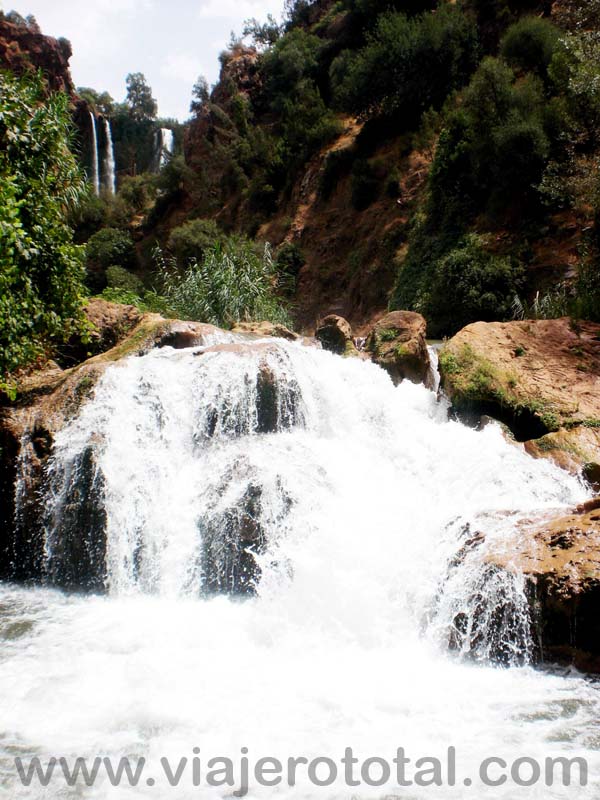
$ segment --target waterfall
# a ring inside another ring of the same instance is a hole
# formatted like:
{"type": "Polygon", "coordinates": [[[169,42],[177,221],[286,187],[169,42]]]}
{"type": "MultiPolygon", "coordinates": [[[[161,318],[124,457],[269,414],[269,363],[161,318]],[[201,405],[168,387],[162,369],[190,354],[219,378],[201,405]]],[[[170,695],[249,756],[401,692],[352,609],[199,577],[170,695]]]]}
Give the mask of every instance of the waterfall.
{"type": "MultiPolygon", "coordinates": [[[[537,463],[504,442],[498,428],[477,434],[455,423],[442,423],[445,410],[427,390],[407,385],[396,391],[385,373],[372,365],[341,359],[311,348],[282,342],[258,344],[237,342],[203,352],[160,350],[109,369],[97,389],[95,400],[56,438],[47,547],[52,573],[59,575],[70,555],[55,548],[69,540],[70,518],[65,522],[64,508],[70,508],[73,475],[85,486],[85,495],[103,507],[92,515],[102,521],[99,531],[88,533],[106,548],[103,578],[110,593],[145,592],[198,598],[216,584],[236,592],[240,587],[234,559],[245,561],[243,586],[259,592],[282,579],[295,559],[290,553],[309,530],[331,557],[343,544],[357,558],[363,546],[361,531],[376,527],[389,533],[369,531],[369,537],[394,557],[374,571],[379,584],[405,597],[394,611],[394,624],[420,627],[409,611],[413,606],[434,615],[441,641],[451,628],[455,614],[469,612],[468,586],[481,580],[479,559],[461,564],[459,579],[447,581],[447,563],[462,546],[463,529],[477,525],[480,515],[493,513],[486,526],[503,535],[506,509],[515,515],[570,501],[577,493],[577,483],[545,463],[537,463]],[[455,462],[458,443],[462,452],[460,466],[455,462]],[[428,499],[436,494],[435,509],[428,499]],[[493,511],[502,512],[494,523],[493,511]]],[[[512,583],[505,593],[518,597],[512,583]]],[[[297,578],[302,574],[297,564],[291,569],[297,578]]]]}
{"type": "MultiPolygon", "coordinates": [[[[481,759],[585,754],[598,772],[597,729],[600,703],[592,685],[578,676],[541,673],[527,667],[529,630],[522,580],[489,567],[485,551],[512,534],[519,519],[535,511],[577,503],[587,495],[576,479],[508,444],[494,424],[477,433],[451,420],[433,392],[407,382],[396,387],[376,365],[291,342],[221,334],[203,346],[180,350],[165,347],[108,367],[91,398],[56,437],[45,488],[45,588],[0,587],[0,702],[4,714],[0,757],[11,753],[141,755],[156,764],[163,755],[177,761],[199,746],[204,764],[212,756],[238,757],[243,746],[254,756],[339,758],[350,745],[363,759],[376,755],[390,760],[402,746],[414,757],[442,755],[450,744],[458,747],[461,776],[458,787],[411,788],[406,797],[465,800],[462,775],[475,775],[481,759]],[[62,593],[56,587],[104,590],[105,596],[62,593]],[[467,546],[480,529],[487,534],[479,548],[467,546]],[[511,669],[494,668],[497,657],[511,669]]],[[[277,796],[343,799],[353,793],[340,781],[320,791],[300,772],[296,789],[281,785],[277,796]]],[[[357,796],[373,798],[399,793],[393,778],[379,791],[356,789],[357,796]]],[[[516,796],[511,784],[472,795],[511,800],[516,796]]],[[[219,798],[232,791],[199,792],[186,783],[177,796],[219,798]]],[[[103,798],[109,794],[80,785],[78,797],[103,798]]],[[[255,786],[251,798],[272,798],[273,790],[255,786]]],[[[592,784],[576,791],[585,800],[598,797],[592,784]]],[[[140,784],[139,797],[154,797],[157,791],[140,784]]],[[[30,797],[15,784],[11,797],[30,797]]],[[[564,797],[542,788],[537,797],[564,797]]]]}
{"type": "Polygon", "coordinates": [[[103,179],[105,190],[114,195],[116,191],[115,162],[114,155],[114,150],[111,126],[108,118],[104,117],[103,121],[105,136],[105,153],[103,161],[103,179]]]}
{"type": "Polygon", "coordinates": [[[97,128],[96,118],[93,112],[90,110],[89,114],[91,119],[92,137],[92,182],[96,195],[100,195],[100,182],[99,159],[99,154],[97,128]]]}
{"type": "Polygon", "coordinates": [[[174,146],[174,135],[172,130],[167,128],[161,128],[157,133],[158,161],[158,168],[161,169],[167,162],[170,156],[172,155],[174,146]]]}

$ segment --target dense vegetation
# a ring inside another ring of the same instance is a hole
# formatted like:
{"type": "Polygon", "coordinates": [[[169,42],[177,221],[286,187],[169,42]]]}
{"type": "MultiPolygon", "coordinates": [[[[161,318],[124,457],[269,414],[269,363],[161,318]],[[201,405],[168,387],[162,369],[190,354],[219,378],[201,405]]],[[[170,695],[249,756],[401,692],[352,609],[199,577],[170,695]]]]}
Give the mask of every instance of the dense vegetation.
{"type": "Polygon", "coordinates": [[[196,85],[192,107],[201,136],[203,162],[191,163],[197,194],[192,191],[197,216],[208,216],[235,200],[235,223],[251,234],[286,203],[303,166],[340,131],[340,120],[355,115],[364,127],[355,147],[335,149],[326,159],[322,179],[322,199],[326,202],[340,180],[350,175],[351,204],[360,213],[382,198],[401,196],[397,165],[380,163],[376,152],[388,139],[409,134],[414,149],[433,153],[429,179],[409,222],[407,243],[402,242],[391,306],[418,309],[428,317],[432,333],[448,335],[470,320],[509,318],[516,296],[524,299],[553,286],[564,277],[550,274],[539,285],[529,268],[534,258],[533,244],[567,212],[588,220],[588,235],[580,241],[579,278],[563,287],[544,307],[600,319],[597,228],[598,198],[600,47],[598,43],[599,14],[596,0],[559,3],[551,20],[547,4],[468,0],[456,3],[359,0],[319,3],[297,0],[288,4],[284,23],[250,21],[243,32],[252,39],[255,50],[236,40],[222,56],[223,78],[211,95],[204,80],[196,85]]]}
{"type": "MultiPolygon", "coordinates": [[[[67,97],[48,94],[39,80],[0,79],[0,227],[7,246],[1,253],[0,329],[2,378],[81,329],[81,304],[86,292],[137,304],[141,308],[227,325],[254,316],[286,321],[297,297],[298,277],[308,259],[292,227],[292,211],[307,200],[307,181],[317,176],[317,189],[310,199],[320,209],[336,202],[358,224],[363,214],[374,229],[334,272],[341,296],[361,272],[374,281],[384,272],[396,274],[390,307],[422,311],[433,335],[449,335],[470,321],[565,314],[600,320],[600,5],[597,0],[555,3],[471,0],[414,2],[410,0],[289,0],[283,22],[250,20],[221,56],[221,79],[212,90],[201,76],[193,88],[188,126],[158,118],[152,91],[141,73],[129,74],[124,103],[93,89],[77,90],[94,114],[110,118],[116,147],[118,194],[96,197],[87,192],[74,153],[67,97]],[[538,271],[540,241],[555,249],[573,229],[569,273],[558,257],[553,267],[538,271]],[[175,134],[175,153],[166,160],[157,157],[157,131],[168,126],[175,134]],[[275,220],[274,254],[257,233],[275,220]],[[410,189],[412,156],[426,176],[410,189]],[[379,209],[393,222],[377,228],[379,209]]],[[[90,171],[85,137],[79,158],[90,171]]]]}
{"type": "Polygon", "coordinates": [[[66,221],[67,211],[81,201],[86,192],[85,180],[75,158],[70,151],[71,121],[67,95],[58,93],[45,98],[41,79],[17,79],[0,73],[0,274],[0,387],[8,389],[9,373],[40,356],[53,345],[84,329],[82,313],[83,289],[83,252],[72,242],[72,232],[66,221]]]}

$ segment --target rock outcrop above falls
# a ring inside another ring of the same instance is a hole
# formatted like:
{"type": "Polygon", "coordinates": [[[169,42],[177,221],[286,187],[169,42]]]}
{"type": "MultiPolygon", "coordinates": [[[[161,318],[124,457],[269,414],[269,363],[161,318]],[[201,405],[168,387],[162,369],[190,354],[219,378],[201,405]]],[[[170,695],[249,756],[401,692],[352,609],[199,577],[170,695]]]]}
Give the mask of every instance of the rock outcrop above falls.
{"type": "Polygon", "coordinates": [[[440,355],[440,369],[443,387],[458,417],[475,424],[486,414],[506,424],[518,442],[524,442],[525,449],[533,456],[551,458],[559,465],[575,473],[583,469],[591,476],[598,474],[595,465],[600,464],[600,324],[562,319],[537,320],[502,323],[475,323],[463,329],[445,345],[440,355]]]}

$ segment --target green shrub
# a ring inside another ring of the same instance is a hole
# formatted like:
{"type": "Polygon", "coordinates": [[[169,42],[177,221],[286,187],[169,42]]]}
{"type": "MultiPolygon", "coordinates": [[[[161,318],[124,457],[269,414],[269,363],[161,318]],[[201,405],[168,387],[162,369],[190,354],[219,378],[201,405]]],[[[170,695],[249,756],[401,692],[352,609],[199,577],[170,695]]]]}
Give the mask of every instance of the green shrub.
{"type": "Polygon", "coordinates": [[[441,107],[449,92],[465,83],[477,62],[477,31],[470,18],[457,6],[444,4],[433,13],[426,13],[411,18],[402,13],[390,11],[379,16],[373,32],[368,34],[366,46],[351,57],[345,56],[345,69],[333,68],[331,78],[340,82],[333,85],[335,95],[341,107],[351,112],[365,115],[403,113],[407,125],[417,121],[424,110],[441,107]]]}
{"type": "Polygon", "coordinates": [[[107,268],[106,273],[107,284],[109,288],[120,289],[140,294],[143,289],[143,283],[138,277],[120,266],[112,265],[107,268]]]}
{"type": "Polygon", "coordinates": [[[103,228],[91,237],[86,246],[86,256],[88,267],[105,271],[111,266],[115,265],[125,268],[131,268],[135,266],[136,258],[134,244],[130,234],[116,228],[103,228]]]}
{"type": "Polygon", "coordinates": [[[166,317],[171,317],[175,316],[166,299],[154,291],[146,291],[138,292],[122,288],[107,287],[103,291],[100,296],[104,299],[111,302],[136,306],[141,312],[148,312],[159,313],[166,317]]]}
{"type": "Polygon", "coordinates": [[[546,76],[548,68],[559,45],[560,31],[548,20],[537,17],[524,17],[509,28],[502,38],[500,45],[500,54],[511,66],[527,72],[534,72],[543,77],[546,76]]]}
{"type": "Polygon", "coordinates": [[[224,234],[220,231],[215,221],[208,219],[193,219],[178,227],[173,229],[168,240],[168,249],[176,259],[179,266],[184,267],[192,260],[201,261],[207,251],[224,238],[224,234]]]}
{"type": "Polygon", "coordinates": [[[474,234],[466,236],[458,246],[439,260],[435,266],[424,306],[424,313],[433,323],[432,328],[449,336],[471,322],[500,320],[510,318],[514,296],[522,286],[523,276],[522,267],[513,263],[510,258],[491,254],[486,250],[483,238],[474,234]]]}
{"type": "Polygon", "coordinates": [[[83,296],[83,252],[73,244],[73,232],[67,223],[68,214],[87,194],[85,179],[70,149],[72,126],[68,95],[61,93],[47,95],[40,76],[22,80],[0,72],[0,389],[8,389],[8,374],[31,361],[56,343],[67,340],[73,333],[83,333],[86,328],[82,310],[83,296]]]}
{"type": "Polygon", "coordinates": [[[191,261],[184,273],[177,269],[176,264],[165,260],[160,252],[157,253],[157,265],[162,281],[163,289],[162,293],[173,313],[182,318],[200,321],[228,327],[242,320],[266,320],[289,324],[289,317],[285,304],[276,294],[277,277],[276,268],[268,244],[260,254],[253,243],[248,240],[239,238],[230,238],[223,244],[218,244],[206,252],[202,261],[191,261]]]}
{"type": "Polygon", "coordinates": [[[139,213],[145,211],[154,199],[156,192],[156,182],[154,176],[147,174],[132,176],[125,176],[121,182],[119,190],[119,195],[131,209],[134,212],[139,213]]]}

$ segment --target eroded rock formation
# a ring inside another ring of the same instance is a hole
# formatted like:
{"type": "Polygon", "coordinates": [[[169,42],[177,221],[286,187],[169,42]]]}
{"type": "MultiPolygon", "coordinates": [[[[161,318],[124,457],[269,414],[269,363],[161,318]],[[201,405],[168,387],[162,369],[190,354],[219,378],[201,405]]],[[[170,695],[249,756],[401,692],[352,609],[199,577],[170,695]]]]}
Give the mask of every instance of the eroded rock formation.
{"type": "Polygon", "coordinates": [[[561,466],[575,472],[585,467],[589,474],[594,474],[594,464],[600,464],[600,325],[562,318],[551,320],[533,320],[504,323],[477,323],[467,326],[448,342],[440,354],[440,367],[443,387],[452,402],[455,412],[466,421],[477,423],[484,414],[506,423],[516,439],[525,443],[525,449],[536,457],[549,457],[561,466]]]}

